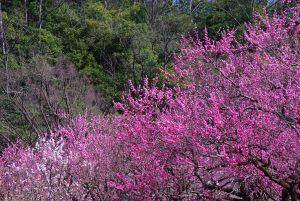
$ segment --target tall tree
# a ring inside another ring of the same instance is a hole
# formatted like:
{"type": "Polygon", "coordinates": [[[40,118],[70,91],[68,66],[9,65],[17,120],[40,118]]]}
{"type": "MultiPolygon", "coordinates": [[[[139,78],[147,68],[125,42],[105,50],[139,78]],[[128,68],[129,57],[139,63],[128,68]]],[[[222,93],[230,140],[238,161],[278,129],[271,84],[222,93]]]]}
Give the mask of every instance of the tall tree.
{"type": "Polygon", "coordinates": [[[9,82],[8,65],[8,52],[5,37],[5,32],[3,22],[3,16],[2,5],[2,1],[0,1],[0,38],[1,44],[2,56],[2,60],[4,64],[5,70],[6,81],[5,85],[5,89],[8,94],[9,92],[9,82]]]}
{"type": "Polygon", "coordinates": [[[39,0],[39,12],[38,25],[40,30],[42,27],[42,25],[43,21],[42,23],[43,18],[42,20],[43,14],[43,0],[39,0]]]}

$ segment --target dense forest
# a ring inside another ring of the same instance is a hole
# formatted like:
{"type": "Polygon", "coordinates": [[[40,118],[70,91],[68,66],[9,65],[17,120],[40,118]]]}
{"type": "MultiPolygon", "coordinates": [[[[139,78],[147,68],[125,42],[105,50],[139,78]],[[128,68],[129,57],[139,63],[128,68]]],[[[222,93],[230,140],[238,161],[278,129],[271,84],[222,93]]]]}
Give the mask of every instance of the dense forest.
{"type": "Polygon", "coordinates": [[[92,200],[166,200],[170,201],[209,200],[272,200],[295,201],[300,200],[300,61],[299,37],[300,33],[300,5],[298,0],[0,0],[0,200],[54,200],[92,200]]]}
{"type": "Polygon", "coordinates": [[[153,78],[159,73],[160,69],[172,71],[173,54],[179,51],[178,43],[181,36],[192,32],[196,26],[201,36],[205,27],[211,36],[218,38],[222,30],[226,28],[235,28],[237,37],[243,32],[245,22],[250,22],[254,11],[260,12],[263,6],[275,7],[276,3],[270,4],[266,1],[254,1],[250,0],[240,1],[233,0],[201,1],[172,1],[156,0],[150,1],[108,0],[104,1],[88,0],[41,0],[37,1],[27,0],[8,0],[1,2],[0,34],[2,55],[0,65],[1,80],[0,109],[0,132],[3,143],[20,138],[30,143],[35,142],[36,136],[62,123],[58,113],[64,111],[73,117],[80,113],[113,113],[112,100],[120,100],[122,92],[127,86],[127,81],[132,80],[135,86],[142,83],[144,77],[153,78]]]}

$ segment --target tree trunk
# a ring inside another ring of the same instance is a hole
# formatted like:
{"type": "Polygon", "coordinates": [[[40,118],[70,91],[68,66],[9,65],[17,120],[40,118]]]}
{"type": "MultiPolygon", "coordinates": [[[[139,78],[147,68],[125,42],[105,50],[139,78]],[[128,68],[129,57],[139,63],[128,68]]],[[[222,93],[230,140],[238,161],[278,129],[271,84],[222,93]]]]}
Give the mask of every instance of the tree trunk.
{"type": "Polygon", "coordinates": [[[39,3],[39,29],[43,28],[42,27],[42,8],[43,0],[40,0],[39,3]]]}
{"type": "Polygon", "coordinates": [[[285,201],[289,201],[289,194],[287,190],[285,189],[283,189],[282,192],[282,199],[280,200],[285,201]]]}
{"type": "Polygon", "coordinates": [[[0,34],[1,46],[2,52],[5,56],[6,54],[6,50],[4,36],[3,20],[2,15],[2,3],[0,0],[0,34]]]}
{"type": "Polygon", "coordinates": [[[3,24],[2,11],[2,1],[0,0],[0,36],[1,48],[3,56],[3,62],[5,67],[6,79],[6,85],[5,87],[6,93],[9,93],[9,82],[8,65],[8,54],[5,41],[5,37],[3,24]]]}
{"type": "Polygon", "coordinates": [[[189,3],[189,12],[191,15],[192,11],[192,8],[193,0],[190,0],[189,3]]]}
{"type": "Polygon", "coordinates": [[[291,197],[291,201],[298,201],[296,190],[297,191],[298,184],[297,186],[297,184],[293,184],[291,189],[290,192],[291,197]]]}
{"type": "Polygon", "coordinates": [[[24,0],[24,9],[25,19],[25,23],[28,24],[28,13],[27,4],[27,0],[24,0]]]}

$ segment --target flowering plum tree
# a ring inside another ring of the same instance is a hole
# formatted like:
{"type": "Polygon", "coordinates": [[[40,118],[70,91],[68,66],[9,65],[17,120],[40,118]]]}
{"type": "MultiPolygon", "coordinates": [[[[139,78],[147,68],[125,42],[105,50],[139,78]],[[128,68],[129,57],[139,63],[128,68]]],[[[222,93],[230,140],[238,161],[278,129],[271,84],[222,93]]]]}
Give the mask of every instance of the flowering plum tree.
{"type": "Polygon", "coordinates": [[[1,169],[0,192],[4,200],[88,200],[111,200],[116,199],[116,185],[113,189],[108,185],[115,172],[125,171],[125,166],[120,167],[124,160],[121,153],[118,148],[113,148],[117,143],[113,143],[112,134],[113,130],[109,125],[109,120],[102,118],[94,118],[88,122],[86,116],[82,116],[74,120],[70,126],[66,128],[60,128],[55,131],[49,136],[42,137],[34,148],[28,148],[24,149],[19,146],[13,146],[6,149],[2,156],[1,165],[1,169]]]}
{"type": "Polygon", "coordinates": [[[203,42],[198,38],[182,38],[181,52],[174,64],[174,74],[165,74],[179,85],[172,90],[164,88],[159,91],[156,86],[149,87],[146,79],[144,88],[132,89],[124,98],[123,104],[115,104],[118,108],[124,110],[118,136],[130,153],[132,166],[131,174],[123,175],[127,182],[126,187],[133,198],[140,200],[148,199],[177,200],[209,199],[272,200],[298,200],[300,195],[300,70],[299,42],[300,23],[299,6],[279,14],[275,12],[270,20],[266,13],[256,16],[256,24],[247,24],[243,43],[236,41],[233,31],[224,32],[220,41],[213,41],[207,37],[207,31],[203,42]]]}
{"type": "Polygon", "coordinates": [[[60,128],[41,138],[34,148],[23,148],[19,146],[12,146],[6,149],[0,161],[0,192],[4,200],[293,200],[300,200],[300,50],[299,45],[300,19],[298,6],[278,13],[274,13],[271,18],[266,14],[256,15],[256,23],[247,24],[243,42],[236,41],[233,29],[223,33],[220,41],[209,40],[206,30],[203,41],[196,37],[182,38],[181,44],[181,53],[177,56],[172,73],[163,72],[176,86],[171,88],[166,85],[157,88],[156,80],[150,85],[145,77],[144,86],[136,88],[130,83],[130,91],[125,94],[121,103],[115,103],[115,107],[123,113],[113,118],[102,117],[89,120],[84,117],[78,117],[68,128],[60,128]]]}

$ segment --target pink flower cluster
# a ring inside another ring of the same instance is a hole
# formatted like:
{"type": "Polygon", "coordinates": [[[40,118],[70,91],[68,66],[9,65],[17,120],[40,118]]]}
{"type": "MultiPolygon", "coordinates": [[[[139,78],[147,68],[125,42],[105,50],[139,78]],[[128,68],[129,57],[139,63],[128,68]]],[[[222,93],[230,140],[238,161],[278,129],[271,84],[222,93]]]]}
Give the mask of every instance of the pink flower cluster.
{"type": "Polygon", "coordinates": [[[61,128],[46,136],[40,138],[39,142],[33,148],[23,148],[19,146],[12,146],[6,149],[0,161],[0,194],[4,200],[281,200],[300,200],[300,48],[299,44],[300,22],[300,6],[270,15],[256,15],[256,23],[247,24],[242,42],[235,40],[235,30],[224,32],[220,41],[211,40],[205,31],[204,41],[197,38],[181,38],[181,53],[177,56],[172,73],[164,72],[175,87],[169,88],[165,85],[157,88],[156,79],[151,86],[146,78],[143,86],[136,88],[131,84],[129,92],[125,94],[121,103],[115,103],[116,108],[122,111],[122,115],[111,118],[105,117],[88,119],[80,116],[67,128],[61,128]]]}
{"type": "Polygon", "coordinates": [[[113,200],[117,190],[109,186],[109,182],[113,178],[114,172],[124,171],[124,167],[122,165],[124,158],[117,148],[112,134],[115,130],[109,126],[110,119],[96,117],[87,121],[86,116],[80,116],[71,123],[69,127],[59,129],[47,136],[41,137],[35,146],[31,148],[22,148],[19,146],[12,146],[6,149],[1,158],[1,167],[0,192],[3,200],[104,200],[113,200]]]}

